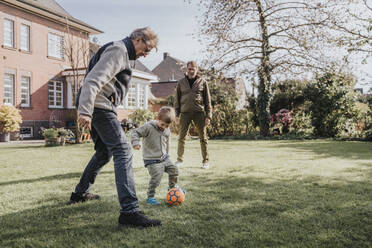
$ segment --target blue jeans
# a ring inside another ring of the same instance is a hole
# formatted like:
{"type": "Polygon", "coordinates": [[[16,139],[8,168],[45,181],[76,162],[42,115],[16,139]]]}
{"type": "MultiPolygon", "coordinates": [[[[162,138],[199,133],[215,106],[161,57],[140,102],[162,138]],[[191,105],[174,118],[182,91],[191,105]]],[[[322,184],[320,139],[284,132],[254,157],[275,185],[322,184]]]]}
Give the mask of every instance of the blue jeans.
{"type": "Polygon", "coordinates": [[[96,177],[104,165],[106,165],[113,156],[116,185],[119,201],[121,208],[120,213],[132,213],[139,210],[138,201],[135,190],[132,163],[132,152],[131,147],[119,122],[115,113],[107,110],[99,109],[94,109],[91,126],[92,126],[91,135],[94,145],[95,153],[86,167],[78,184],[75,189],[75,193],[88,193],[94,182],[96,177]]]}

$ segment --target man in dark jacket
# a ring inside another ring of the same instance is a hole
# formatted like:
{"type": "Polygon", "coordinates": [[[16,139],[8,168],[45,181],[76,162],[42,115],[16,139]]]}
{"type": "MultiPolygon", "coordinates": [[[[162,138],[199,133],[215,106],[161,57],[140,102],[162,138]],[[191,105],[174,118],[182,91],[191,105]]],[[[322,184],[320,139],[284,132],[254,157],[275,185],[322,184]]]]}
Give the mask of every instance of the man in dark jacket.
{"type": "Polygon", "coordinates": [[[134,183],[132,164],[132,152],[131,147],[121,126],[117,118],[116,107],[121,104],[128,91],[132,72],[129,61],[134,60],[142,56],[145,57],[152,49],[157,47],[158,39],[156,35],[149,27],[134,30],[130,36],[120,41],[111,42],[100,48],[90,61],[88,70],[77,99],[79,116],[78,121],[81,127],[89,129],[95,145],[95,153],[86,167],[80,180],[70,198],[70,204],[82,202],[89,200],[99,199],[99,196],[91,193],[89,191],[102,167],[108,163],[113,156],[116,186],[121,209],[118,222],[120,227],[132,226],[141,228],[161,225],[161,221],[148,218],[139,209],[134,183]]]}
{"type": "Polygon", "coordinates": [[[177,166],[181,166],[183,162],[184,149],[185,145],[185,138],[192,121],[195,125],[199,135],[203,160],[202,163],[202,168],[209,169],[209,159],[207,146],[208,144],[206,126],[210,124],[210,120],[212,116],[210,94],[207,82],[198,75],[198,68],[195,61],[189,61],[187,64],[187,69],[185,77],[179,80],[176,88],[175,105],[176,115],[180,117],[179,122],[180,127],[178,143],[178,156],[176,164],[177,166]]]}

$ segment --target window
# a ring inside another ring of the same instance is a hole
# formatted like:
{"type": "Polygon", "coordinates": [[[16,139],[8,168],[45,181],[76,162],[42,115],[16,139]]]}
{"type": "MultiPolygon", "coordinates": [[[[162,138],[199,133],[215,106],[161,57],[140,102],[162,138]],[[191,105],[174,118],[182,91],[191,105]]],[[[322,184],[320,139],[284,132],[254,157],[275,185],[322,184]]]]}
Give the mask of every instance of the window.
{"type": "Polygon", "coordinates": [[[3,38],[4,46],[9,47],[15,47],[14,40],[14,21],[8,19],[4,19],[3,22],[3,38]]]}
{"type": "Polygon", "coordinates": [[[30,107],[30,77],[24,76],[22,76],[21,79],[21,107],[30,107]]]}
{"type": "Polygon", "coordinates": [[[62,59],[64,58],[64,48],[63,50],[64,42],[63,37],[61,36],[49,33],[48,36],[48,56],[51,57],[62,59]]]}
{"type": "Polygon", "coordinates": [[[30,26],[23,24],[21,24],[20,33],[20,49],[24,51],[30,51],[30,26]]]}
{"type": "Polygon", "coordinates": [[[14,106],[15,105],[14,98],[14,85],[15,75],[13,74],[5,73],[4,76],[4,97],[3,99],[4,105],[10,105],[14,106]]]}
{"type": "Polygon", "coordinates": [[[142,85],[138,85],[139,89],[139,106],[137,107],[141,108],[145,108],[145,87],[147,86],[142,85]]]}
{"type": "Polygon", "coordinates": [[[33,127],[21,127],[20,130],[20,137],[25,138],[32,138],[33,136],[33,127]]]}
{"type": "Polygon", "coordinates": [[[54,81],[50,81],[48,84],[48,104],[50,108],[62,108],[63,106],[63,86],[62,82],[54,81]]]}
{"type": "Polygon", "coordinates": [[[135,108],[136,106],[136,85],[132,83],[131,83],[129,88],[128,95],[128,107],[131,108],[135,108]]]}

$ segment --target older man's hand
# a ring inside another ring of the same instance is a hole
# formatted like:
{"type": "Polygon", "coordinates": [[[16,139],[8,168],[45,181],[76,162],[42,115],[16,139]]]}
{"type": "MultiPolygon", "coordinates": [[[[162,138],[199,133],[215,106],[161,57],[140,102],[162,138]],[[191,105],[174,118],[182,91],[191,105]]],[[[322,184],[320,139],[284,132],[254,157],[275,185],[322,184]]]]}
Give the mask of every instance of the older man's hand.
{"type": "Polygon", "coordinates": [[[80,127],[87,128],[89,130],[91,130],[91,117],[89,116],[80,114],[78,120],[78,124],[79,122],[80,127]]]}

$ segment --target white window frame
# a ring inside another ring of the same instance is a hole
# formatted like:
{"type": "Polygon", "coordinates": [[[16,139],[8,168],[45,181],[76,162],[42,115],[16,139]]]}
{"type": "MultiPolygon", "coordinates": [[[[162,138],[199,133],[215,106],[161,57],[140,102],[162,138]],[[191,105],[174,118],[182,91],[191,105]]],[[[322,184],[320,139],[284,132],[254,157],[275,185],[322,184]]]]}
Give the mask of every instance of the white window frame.
{"type": "Polygon", "coordinates": [[[48,35],[48,57],[60,59],[64,59],[64,37],[61,35],[49,32],[48,35]]]}
{"type": "Polygon", "coordinates": [[[126,97],[126,105],[128,109],[136,109],[137,107],[137,84],[135,83],[131,83],[129,89],[128,88],[128,93],[126,97]],[[132,100],[130,102],[130,98],[134,100],[132,100]],[[133,104],[134,102],[134,106],[133,104]]]}
{"type": "Polygon", "coordinates": [[[31,52],[29,51],[31,50],[30,48],[31,26],[23,23],[21,23],[20,28],[20,40],[19,47],[21,51],[31,52]],[[25,33],[23,33],[23,28],[27,28],[26,31],[26,36],[25,37],[25,33]]]}
{"type": "Polygon", "coordinates": [[[3,75],[3,79],[4,83],[3,88],[3,99],[4,105],[13,106],[15,106],[15,81],[16,75],[12,73],[8,73],[6,71],[3,75]],[[6,89],[7,88],[5,82],[6,84],[5,76],[7,75],[11,75],[12,81],[12,85],[10,86],[11,90],[11,94],[10,101],[7,101],[6,103],[6,99],[9,99],[5,97],[6,89]]]}
{"type": "Polygon", "coordinates": [[[48,82],[48,107],[51,108],[63,108],[63,88],[63,82],[61,81],[52,80],[48,82]],[[57,105],[57,93],[61,93],[61,104],[59,105],[57,105]],[[54,93],[52,94],[53,98],[53,104],[50,104],[50,93],[54,93]],[[61,88],[61,91],[57,90],[57,84],[60,84],[61,88]],[[51,83],[53,85],[53,89],[51,90],[49,87],[51,83]]]}
{"type": "Polygon", "coordinates": [[[138,90],[138,96],[137,107],[141,109],[145,109],[146,105],[146,85],[142,84],[138,84],[137,86],[138,90]]]}
{"type": "MultiPolygon", "coordinates": [[[[20,137],[25,138],[30,138],[34,137],[33,134],[33,127],[22,127],[19,129],[25,129],[29,128],[31,131],[31,133],[29,134],[21,134],[20,132],[20,137]]],[[[21,133],[21,130],[20,131],[21,133]]]]}
{"type": "Polygon", "coordinates": [[[20,86],[21,94],[21,102],[20,106],[23,107],[30,107],[30,100],[31,82],[31,78],[30,76],[22,75],[21,78],[20,86]],[[27,78],[28,80],[28,84],[26,87],[23,85],[24,81],[22,80],[27,78]],[[27,103],[22,103],[22,102],[25,98],[26,102],[27,103]],[[25,95],[23,94],[26,94],[26,98],[22,97],[25,95]],[[26,90],[26,92],[25,93],[22,91],[26,90]]]}
{"type": "Polygon", "coordinates": [[[15,21],[9,18],[3,18],[3,43],[4,47],[15,48],[15,21]],[[6,28],[6,23],[11,23],[10,30],[5,30],[9,28],[7,26],[6,28]],[[6,37],[6,35],[7,34],[11,37],[6,37]],[[6,43],[9,41],[11,43],[6,43]]]}

